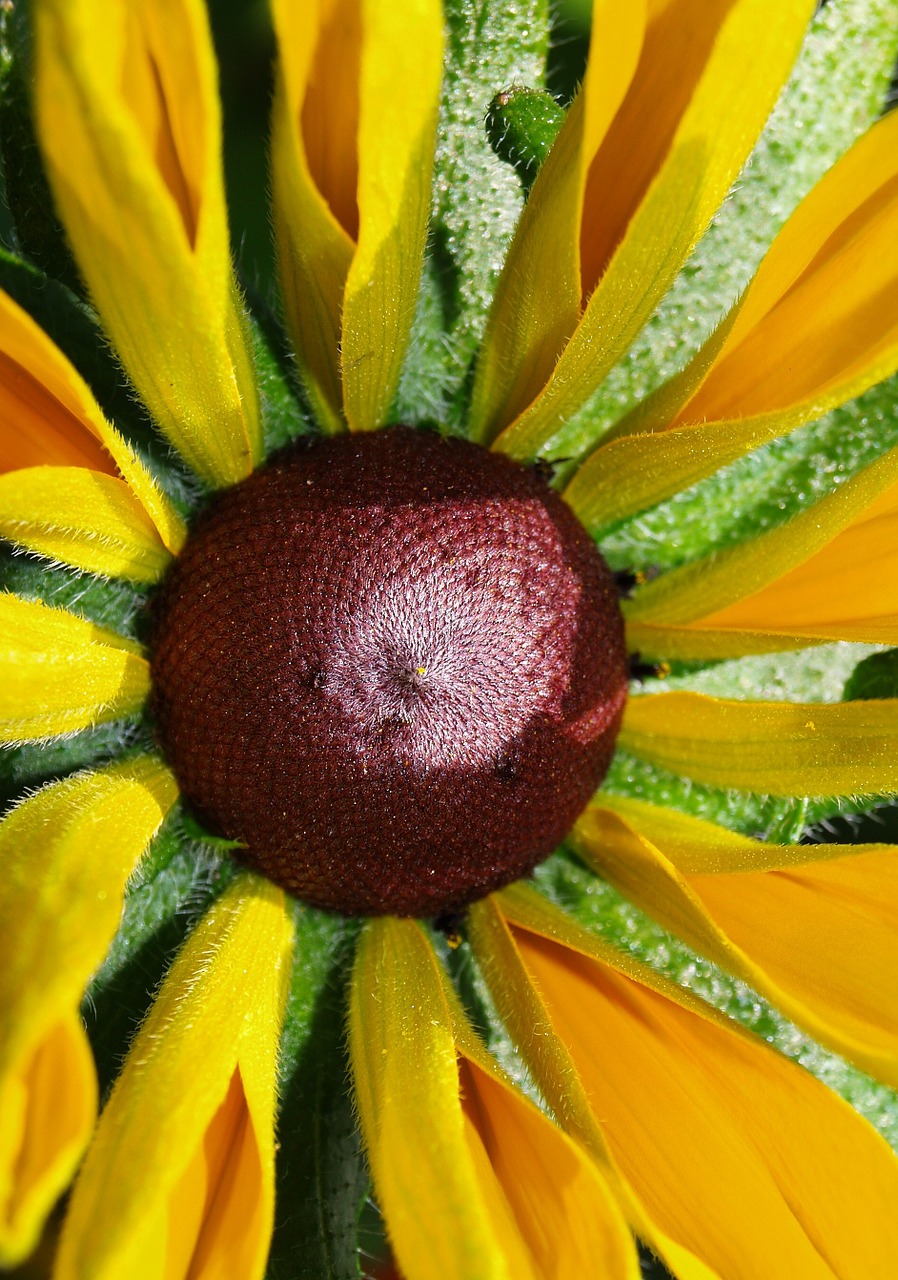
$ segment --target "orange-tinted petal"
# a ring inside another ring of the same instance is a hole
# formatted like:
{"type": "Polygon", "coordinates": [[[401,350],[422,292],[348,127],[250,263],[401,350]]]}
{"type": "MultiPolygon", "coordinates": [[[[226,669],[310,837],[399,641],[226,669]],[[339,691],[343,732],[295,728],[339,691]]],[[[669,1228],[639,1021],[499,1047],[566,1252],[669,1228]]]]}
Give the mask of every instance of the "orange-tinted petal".
{"type": "Polygon", "coordinates": [[[787,648],[827,639],[898,643],[898,450],[893,450],[778,529],[663,576],[639,591],[626,605],[631,643],[646,653],[664,652],[668,656],[713,656],[731,652],[743,653],[766,647],[787,648]]]}
{"type": "Polygon", "coordinates": [[[0,473],[41,465],[81,467],[105,476],[114,476],[117,468],[153,522],[165,548],[177,553],[186,535],[185,526],[138,458],[106,419],[89,388],[65,356],[22,308],[0,289],[0,473]]]}
{"type": "MultiPolygon", "coordinates": [[[[497,896],[524,969],[581,1079],[593,1112],[624,1175],[662,1231],[729,1280],[795,1280],[864,1280],[887,1271],[898,1240],[898,1221],[889,1209],[898,1191],[898,1161],[870,1126],[812,1077],[697,1000],[583,931],[529,889],[520,886],[497,896]]],[[[523,1050],[539,1075],[539,1051],[522,1026],[523,1050]]],[[[504,1011],[514,1004],[499,982],[493,989],[504,1011]]]]}
{"type": "Polygon", "coordinates": [[[836,164],[797,209],[777,237],[742,299],[685,371],[667,383],[621,423],[578,472],[565,494],[584,522],[593,527],[630,515],[677,492],[764,442],[787,432],[856,396],[898,369],[898,120],[893,113],[879,122],[836,164]]]}
{"type": "Polygon", "coordinates": [[[581,228],[585,217],[590,228],[602,209],[583,210],[587,179],[636,70],[646,26],[645,0],[634,0],[622,6],[613,0],[592,0],[592,42],[584,82],[525,204],[499,281],[476,370],[470,418],[475,438],[488,439],[538,394],[550,377],[555,361],[578,323],[584,289],[581,272],[581,228]]]}
{"type": "Polygon", "coordinates": [[[637,801],[611,798],[605,806],[591,806],[575,825],[571,840],[582,857],[626,896],[693,947],[764,994],[771,1002],[815,1037],[893,1087],[898,1084],[898,1007],[890,963],[898,948],[898,894],[898,849],[890,846],[776,846],[745,838],[708,822],[637,801]]]}
{"type": "Polygon", "coordinates": [[[372,0],[318,0],[298,6],[277,0],[273,10],[281,51],[273,121],[272,164],[275,227],[286,310],[306,388],[323,428],[337,432],[346,420],[352,429],[365,430],[383,426],[397,383],[413,317],[424,250],[442,62],[442,12],[435,0],[414,0],[397,8],[372,0]]]}
{"type": "Polygon", "coordinates": [[[631,344],[696,243],[748,155],[795,58],[813,6],[804,0],[786,5],[767,0],[672,0],[652,6],[641,61],[631,88],[596,160],[588,182],[582,226],[581,270],[584,312],[542,392],[528,406],[518,405],[498,416],[496,430],[518,414],[497,439],[497,447],[522,460],[535,455],[584,403],[631,344]]]}
{"type": "Polygon", "coordinates": [[[351,997],[350,1039],[359,1113],[378,1194],[396,1257],[407,1280],[461,1280],[483,1274],[500,1280],[561,1280],[597,1269],[611,1280],[634,1280],[638,1272],[629,1233],[603,1179],[582,1152],[513,1087],[474,1036],[425,936],[416,922],[386,919],[370,922],[360,944],[351,997]]]}
{"type": "Polygon", "coordinates": [[[232,483],[247,475],[261,455],[261,426],[247,328],[232,269],[221,161],[220,117],[215,59],[202,0],[162,0],[136,5],[123,0],[40,0],[35,6],[36,121],[51,187],[80,268],[105,327],[136,389],[163,431],[199,475],[213,486],[232,483]]]}

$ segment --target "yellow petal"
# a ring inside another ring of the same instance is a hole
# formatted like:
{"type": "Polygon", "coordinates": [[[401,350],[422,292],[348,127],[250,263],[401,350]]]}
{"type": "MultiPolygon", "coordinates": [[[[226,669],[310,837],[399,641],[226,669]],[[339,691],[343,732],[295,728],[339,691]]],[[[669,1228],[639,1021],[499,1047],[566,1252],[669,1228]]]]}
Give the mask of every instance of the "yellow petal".
{"type": "Polygon", "coordinates": [[[690,365],[623,421],[578,472],[565,494],[583,521],[593,527],[630,515],[677,492],[764,442],[783,434],[860,394],[898,369],[898,314],[894,302],[898,278],[898,119],[892,113],[879,122],[836,164],[797,209],[774,242],[742,300],[690,365]]]}
{"type": "Polygon", "coordinates": [[[75,1186],[54,1273],[55,1280],[181,1280],[230,1276],[262,1280],[273,1222],[276,1053],[282,1022],[293,937],[292,918],[281,891],[267,882],[242,874],[198,925],[174,963],[147,1018],[134,1041],[75,1186]]]}
{"type": "Polygon", "coordinates": [[[31,468],[0,476],[0,535],[33,551],[90,572],[150,584],[160,579],[171,559],[147,513],[123,481],[83,467],[48,466],[31,468]]]}
{"type": "Polygon", "coordinates": [[[895,643],[898,638],[898,594],[894,591],[898,526],[898,448],[893,450],[779,528],[727,550],[669,573],[640,589],[626,605],[630,642],[642,652],[672,656],[721,656],[730,651],[744,653],[765,647],[792,648],[816,640],[835,639],[895,643]]]}
{"type": "Polygon", "coordinates": [[[274,216],[286,310],[307,389],[321,424],[329,431],[341,430],[343,414],[353,430],[367,430],[383,425],[395,390],[415,308],[430,201],[430,183],[442,66],[442,11],[436,0],[415,0],[397,8],[371,0],[321,0],[300,6],[277,0],[273,9],[281,52],[274,111],[272,152],[274,216]]]}
{"type": "Polygon", "coordinates": [[[680,1280],[719,1280],[718,1276],[688,1250],[665,1234],[654,1221],[620,1170],[593,1111],[568,1047],[559,1037],[552,1024],[550,1013],[527,972],[500,905],[498,896],[479,901],[470,908],[467,929],[472,947],[503,1019],[524,1058],[533,1077],[561,1123],[593,1161],[635,1232],[650,1246],[680,1280]]]}
{"type": "Polygon", "coordinates": [[[686,692],[630,697],[618,745],[658,766],[711,785],[777,795],[812,795],[885,794],[898,791],[898,700],[863,701],[834,704],[804,704],[724,700],[686,692]]]}
{"type": "Polygon", "coordinates": [[[473,1275],[554,1280],[597,1271],[606,1277],[634,1280],[639,1272],[628,1232],[605,1183],[583,1153],[514,1088],[473,1035],[422,931],[414,922],[385,919],[369,923],[360,945],[351,996],[350,1041],[359,1112],[377,1189],[396,1256],[407,1280],[464,1280],[473,1275]]]}
{"type": "Polygon", "coordinates": [[[92,1056],[77,1010],[84,990],[119,926],[125,883],[178,794],[173,777],[157,760],[145,758],[49,785],[11,811],[0,826],[0,1026],[0,1113],[0,1266],[12,1265],[33,1249],[47,1213],[69,1181],[87,1143],[95,1118],[97,1088],[92,1056]]]}
{"type": "Polygon", "coordinates": [[[443,20],[440,0],[405,0],[402,6],[364,0],[358,139],[359,170],[358,183],[359,234],[357,247],[349,270],[343,304],[342,363],[345,414],[351,430],[372,430],[386,424],[414,317],[430,210],[432,173],[442,72],[443,20]]]}
{"type": "MultiPolygon", "coordinates": [[[[583,84],[553,147],[534,184],[519,221],[496,292],[476,371],[470,417],[474,438],[489,439],[535,398],[549,379],[557,357],[577,325],[584,290],[581,278],[581,235],[587,179],[637,67],[646,25],[645,0],[621,5],[611,0],[592,0],[592,41],[583,84]]],[[[600,210],[589,208],[585,230],[587,234],[600,210]]]]}
{"type": "Polygon", "coordinates": [[[586,862],[636,904],[693,947],[762,993],[810,1034],[894,1088],[898,1083],[898,1005],[891,976],[891,960],[898,947],[898,916],[895,911],[898,852],[891,846],[775,846],[753,841],[706,822],[651,805],[612,798],[609,807],[590,807],[575,826],[571,842],[586,862]]]}
{"type": "Polygon", "coordinates": [[[38,465],[77,466],[106,475],[114,475],[116,466],[154,523],[164,546],[173,552],[179,551],[187,534],[184,525],[141,462],[105,418],[88,386],[63,354],[22,308],[0,289],[0,473],[38,465]]]}
{"type": "Polygon", "coordinates": [[[6,674],[0,694],[0,742],[11,743],[57,735],[138,712],[150,690],[149,666],[135,643],[66,611],[0,593],[0,658],[6,674]]]}
{"type": "Polygon", "coordinates": [[[729,1280],[835,1280],[864,1280],[888,1272],[898,1240],[898,1221],[892,1211],[898,1189],[898,1160],[869,1125],[815,1079],[693,997],[584,932],[530,890],[520,886],[498,895],[523,963],[579,1073],[597,1119],[622,1171],[662,1230],[729,1280]]]}
{"type": "Polygon", "coordinates": [[[791,67],[814,6],[805,0],[782,6],[773,0],[677,0],[656,6],[646,36],[640,68],[590,177],[583,220],[581,265],[584,292],[588,297],[580,323],[564,350],[545,389],[498,438],[497,447],[520,459],[533,456],[583,404],[629,347],[691,251],[745,161],[791,67]],[[588,215],[591,190],[596,208],[609,199],[611,215],[597,214],[598,235],[592,232],[588,215]],[[644,120],[653,122],[649,137],[644,134],[644,120]]]}
{"type": "Polygon", "coordinates": [[[160,427],[197,473],[211,485],[224,485],[244,478],[261,455],[261,429],[246,327],[232,272],[220,152],[220,124],[215,64],[204,6],[197,0],[162,0],[150,5],[134,5],[122,0],[41,0],[35,7],[37,125],[51,186],[80,267],[103,322],[134,385],[160,427]]]}
{"type": "Polygon", "coordinates": [[[481,1188],[493,1192],[493,1222],[506,1219],[505,1239],[518,1235],[524,1243],[529,1266],[512,1270],[515,1277],[527,1274],[559,1280],[595,1272],[603,1276],[638,1280],[640,1270],[629,1230],[607,1184],[582,1150],[556,1128],[493,1067],[478,1064],[474,1058],[460,1058],[460,1080],[469,1146],[475,1155],[481,1188]]]}
{"type": "Polygon", "coordinates": [[[275,0],[271,8],[280,47],[272,122],[272,206],[284,306],[305,388],[320,424],[328,433],[343,430],[342,393],[339,363],[340,310],[357,231],[355,200],[358,167],[355,132],[357,126],[360,43],[358,0],[324,8],[323,0],[297,5],[275,0]]]}

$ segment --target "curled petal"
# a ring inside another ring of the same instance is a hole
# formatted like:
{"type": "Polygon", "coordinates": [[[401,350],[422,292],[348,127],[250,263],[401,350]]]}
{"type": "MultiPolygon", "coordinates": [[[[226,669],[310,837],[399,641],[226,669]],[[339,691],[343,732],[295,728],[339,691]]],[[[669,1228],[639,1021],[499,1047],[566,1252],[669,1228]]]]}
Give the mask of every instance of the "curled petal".
{"type": "Polygon", "coordinates": [[[319,0],[298,6],[278,0],[273,7],[281,54],[273,120],[272,165],[275,226],[286,310],[308,394],[325,429],[367,430],[383,425],[392,400],[413,318],[424,249],[442,65],[442,11],[436,0],[415,0],[398,7],[371,0],[319,0]]]}
{"type": "Polygon", "coordinates": [[[582,315],[545,385],[529,406],[516,404],[496,417],[497,447],[521,459],[532,457],[587,400],[633,341],[698,240],[747,157],[791,67],[814,7],[805,0],[785,5],[769,0],[675,0],[652,6],[639,65],[627,96],[593,163],[587,183],[580,235],[582,315]]]}
{"type": "Polygon", "coordinates": [[[647,21],[644,0],[620,5],[611,0],[592,0],[592,42],[583,84],[524,207],[497,289],[476,371],[471,411],[475,437],[488,439],[539,394],[551,375],[555,360],[579,322],[583,289],[581,271],[581,226],[591,228],[602,207],[584,210],[587,181],[615,115],[632,82],[640,56],[647,21]]]}
{"type": "Polygon", "coordinates": [[[157,760],[146,758],[49,785],[14,809],[0,825],[0,855],[5,873],[0,881],[0,1091],[0,1265],[12,1265],[33,1249],[45,1216],[67,1184],[85,1148],[95,1119],[97,1086],[92,1056],[77,1010],[84,990],[119,926],[125,883],[178,794],[173,777],[157,760]]]}
{"type": "Polygon", "coordinates": [[[135,1275],[147,1280],[182,1280],[230,1276],[244,1280],[259,1280],[264,1273],[273,1221],[276,1052],[282,1023],[293,938],[292,920],[281,891],[269,883],[241,874],[197,927],[175,961],[145,1022],[134,1041],[75,1186],[54,1273],[57,1280],[103,1280],[135,1275]]]}
{"type": "Polygon", "coordinates": [[[199,0],[166,0],[138,6],[124,0],[41,0],[35,7],[37,125],[52,190],[79,264],[104,325],[134,385],[163,431],[201,478],[215,486],[244,478],[261,455],[261,428],[246,325],[231,266],[220,150],[220,124],[214,56],[204,7],[199,0]]]}

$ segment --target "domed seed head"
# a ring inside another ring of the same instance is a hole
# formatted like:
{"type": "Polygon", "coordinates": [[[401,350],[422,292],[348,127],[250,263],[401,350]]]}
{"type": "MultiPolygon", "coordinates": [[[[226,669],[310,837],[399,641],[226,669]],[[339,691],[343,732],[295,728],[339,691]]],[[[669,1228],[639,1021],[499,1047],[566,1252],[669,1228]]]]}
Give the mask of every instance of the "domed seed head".
{"type": "Polygon", "coordinates": [[[433,915],[450,912],[527,873],[557,845],[601,781],[612,753],[626,695],[627,663],[616,586],[594,545],[565,504],[534,471],[472,444],[403,426],[370,434],[300,442],[245,481],[216,497],[196,523],[157,600],[152,645],[153,707],[158,739],[194,812],[214,833],[243,842],[242,860],[308,903],[344,914],[433,915]]]}

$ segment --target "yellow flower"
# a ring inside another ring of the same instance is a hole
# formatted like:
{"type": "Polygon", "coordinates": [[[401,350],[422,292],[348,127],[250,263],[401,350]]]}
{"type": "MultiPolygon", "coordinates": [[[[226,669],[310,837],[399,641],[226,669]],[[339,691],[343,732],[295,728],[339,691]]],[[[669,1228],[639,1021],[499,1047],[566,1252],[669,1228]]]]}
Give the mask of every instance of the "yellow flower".
{"type": "MultiPolygon", "coordinates": [[[[78,1005],[111,947],[150,986],[121,915],[140,894],[147,919],[170,923],[190,898],[165,899],[166,842],[181,836],[179,761],[163,759],[144,715],[154,684],[141,607],[181,556],[200,509],[250,476],[289,434],[278,413],[334,436],[386,427],[415,357],[445,51],[440,0],[273,0],[279,48],[272,128],[272,196],[281,292],[304,398],[279,408],[263,375],[265,341],[240,292],[231,263],[214,58],[202,0],[34,0],[36,126],[54,201],[101,327],[159,435],[148,443],[128,405],[108,414],[72,361],[8,291],[0,296],[0,534],[42,568],[47,584],[0,594],[0,742],[47,751],[41,787],[21,796],[0,825],[0,1266],[14,1266],[32,1253],[56,1201],[73,1180],[52,1273],[59,1280],[262,1280],[275,1221],[275,1188],[289,1177],[289,1084],[277,1062],[338,1001],[348,950],[332,952],[325,917],[261,876],[206,850],[208,908],[182,944],[138,1029],[98,1119],[98,1072],[78,1005]],[[97,621],[86,596],[93,578],[130,584],[115,617],[97,621]],[[51,562],[83,573],[61,601],[51,562]],[[51,754],[68,734],[77,751],[58,768],[51,754]]],[[[438,928],[386,914],[359,926],[347,1001],[354,1104],[391,1250],[406,1280],[637,1279],[637,1238],[680,1280],[868,1280],[895,1267],[898,1162],[872,1127],[824,1085],[698,997],[577,922],[542,879],[499,888],[438,928]]],[[[742,168],[792,66],[815,6],[808,0],[689,0],[624,4],[593,0],[593,39],[585,77],[511,236],[463,406],[468,438],[519,461],[558,460],[569,506],[593,535],[643,512],[898,371],[898,111],[872,125],[785,222],[750,285],[695,356],[607,431],[580,432],[584,408],[656,310],[742,168]]],[[[566,843],[584,864],[688,945],[758,992],[808,1033],[890,1087],[898,1086],[896,855],[891,846],[775,843],[752,836],[633,786],[618,772],[578,818],[566,843]]],[[[891,449],[785,524],[640,584],[623,608],[631,650],[651,659],[694,662],[799,649],[832,640],[898,644],[898,449],[891,449]]],[[[898,698],[809,703],[726,698],[680,689],[631,694],[617,742],[632,757],[703,786],[786,797],[898,793],[898,698]]],[[[296,1255],[270,1274],[310,1274],[296,1255]]],[[[330,1248],[329,1204],[320,1204],[322,1238],[330,1248]]]]}

